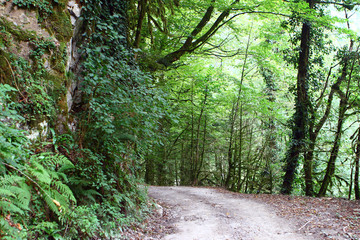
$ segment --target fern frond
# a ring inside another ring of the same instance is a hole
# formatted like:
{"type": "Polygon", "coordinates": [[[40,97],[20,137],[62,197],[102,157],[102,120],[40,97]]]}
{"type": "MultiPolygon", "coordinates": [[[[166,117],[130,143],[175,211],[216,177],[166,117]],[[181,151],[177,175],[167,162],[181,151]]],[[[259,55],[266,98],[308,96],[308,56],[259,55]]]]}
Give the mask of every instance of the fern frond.
{"type": "Polygon", "coordinates": [[[11,185],[15,183],[20,183],[18,182],[24,181],[24,178],[16,175],[4,175],[0,177],[0,186],[11,185]]]}
{"type": "Polygon", "coordinates": [[[64,164],[59,168],[58,172],[65,172],[66,170],[73,169],[75,168],[73,164],[72,163],[70,164],[64,163],[66,164],[64,164]]]}
{"type": "Polygon", "coordinates": [[[58,208],[54,202],[53,199],[54,201],[54,199],[50,197],[51,192],[50,194],[50,192],[46,192],[48,193],[44,195],[44,199],[46,203],[50,209],[52,211],[56,214],[59,215],[60,213],[58,208]]]}
{"type": "Polygon", "coordinates": [[[4,213],[9,213],[7,212],[14,213],[24,214],[24,213],[23,209],[22,209],[11,202],[10,201],[0,200],[0,211],[2,211],[4,213]]]}
{"type": "Polygon", "coordinates": [[[44,167],[40,164],[36,162],[32,162],[31,165],[33,165],[29,168],[28,169],[29,173],[34,177],[40,182],[47,183],[45,184],[50,184],[51,182],[51,178],[49,174],[44,167]]]}
{"type": "Polygon", "coordinates": [[[8,197],[15,197],[16,195],[12,193],[12,191],[8,189],[4,188],[0,188],[0,199],[8,197]]]}
{"type": "Polygon", "coordinates": [[[60,181],[54,181],[51,183],[53,183],[58,191],[63,195],[67,197],[67,198],[75,203],[76,203],[76,199],[73,194],[70,188],[65,184],[60,181]]]}

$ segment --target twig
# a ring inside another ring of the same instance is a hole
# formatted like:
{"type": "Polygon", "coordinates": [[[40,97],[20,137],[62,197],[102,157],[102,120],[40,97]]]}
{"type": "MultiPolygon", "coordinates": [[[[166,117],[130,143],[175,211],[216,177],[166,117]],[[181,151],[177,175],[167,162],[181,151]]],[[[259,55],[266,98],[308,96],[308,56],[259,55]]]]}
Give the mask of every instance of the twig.
{"type": "Polygon", "coordinates": [[[4,55],[4,58],[6,61],[12,74],[14,81],[14,83],[17,89],[23,98],[26,99],[25,97],[20,90],[18,85],[17,82],[15,75],[13,71],[10,63],[6,57],[4,55]]]}
{"type": "Polygon", "coordinates": [[[303,226],[298,229],[299,232],[302,228],[303,228],[309,223],[310,223],[312,219],[310,219],[310,220],[306,222],[303,226]]]}

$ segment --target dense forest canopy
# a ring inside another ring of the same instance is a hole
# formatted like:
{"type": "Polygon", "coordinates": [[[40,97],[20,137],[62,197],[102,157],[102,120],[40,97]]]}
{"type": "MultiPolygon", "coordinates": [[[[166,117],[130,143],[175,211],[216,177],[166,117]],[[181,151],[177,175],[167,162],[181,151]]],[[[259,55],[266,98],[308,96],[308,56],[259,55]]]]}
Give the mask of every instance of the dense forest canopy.
{"type": "Polygon", "coordinates": [[[103,1],[97,0],[76,1],[58,0],[11,0],[0,3],[0,151],[0,238],[37,238],[73,239],[111,236],[148,211],[147,199],[142,183],[161,185],[200,185],[221,186],[234,191],[246,193],[277,193],[313,196],[333,196],[360,199],[359,184],[360,132],[359,97],[360,71],[359,54],[359,1],[271,0],[256,1],[222,0],[128,0],[103,1]]]}
{"type": "Polygon", "coordinates": [[[356,18],[356,2],[317,2],[313,1],[287,2],[270,1],[252,2],[208,2],[190,7],[184,2],[173,10],[176,1],[169,5],[158,3],[160,11],[153,10],[151,2],[144,1],[139,5],[133,5],[133,11],[139,12],[130,23],[144,21],[141,25],[136,25],[130,33],[134,47],[140,47],[139,61],[152,64],[148,68],[166,91],[171,104],[178,117],[174,123],[164,118],[160,129],[166,134],[166,142],[146,158],[145,180],[150,183],[164,184],[221,185],[236,191],[253,192],[281,192],[289,194],[294,190],[299,194],[324,196],[327,191],[338,196],[351,196],[352,192],[358,196],[357,144],[357,65],[358,38],[351,18],[356,18]],[[154,67],[154,59],[161,65],[167,67],[164,72],[160,66],[154,67]],[[179,26],[179,22],[186,22],[185,26],[179,26]],[[164,19],[164,13],[170,14],[164,19]]]}

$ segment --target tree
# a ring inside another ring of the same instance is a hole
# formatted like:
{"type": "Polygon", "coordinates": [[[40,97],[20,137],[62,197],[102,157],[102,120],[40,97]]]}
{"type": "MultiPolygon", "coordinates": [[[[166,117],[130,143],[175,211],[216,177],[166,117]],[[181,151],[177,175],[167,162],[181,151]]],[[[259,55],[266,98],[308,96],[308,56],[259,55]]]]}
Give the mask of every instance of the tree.
{"type": "MultiPolygon", "coordinates": [[[[298,65],[297,70],[298,70],[297,79],[297,90],[295,100],[295,112],[293,118],[292,129],[292,133],[289,150],[288,150],[285,161],[286,161],[285,172],[281,193],[290,194],[292,190],[292,185],[295,178],[296,170],[299,161],[300,153],[305,149],[305,142],[308,132],[308,112],[310,103],[308,93],[308,80],[309,58],[309,53],[311,41],[310,35],[311,29],[311,23],[305,19],[302,25],[298,65]]],[[[311,178],[311,166],[309,162],[304,165],[306,175],[305,180],[311,178]]],[[[307,0],[309,9],[313,9],[315,4],[315,0],[307,0]]]]}

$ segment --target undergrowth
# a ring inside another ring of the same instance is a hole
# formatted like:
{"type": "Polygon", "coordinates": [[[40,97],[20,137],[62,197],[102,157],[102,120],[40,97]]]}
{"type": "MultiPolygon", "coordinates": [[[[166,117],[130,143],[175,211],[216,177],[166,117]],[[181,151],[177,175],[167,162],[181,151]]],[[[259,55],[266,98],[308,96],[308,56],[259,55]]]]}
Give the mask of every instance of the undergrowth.
{"type": "MultiPolygon", "coordinates": [[[[59,99],[67,93],[63,79],[55,82],[45,65],[43,55],[58,56],[60,60],[52,59],[50,65],[58,69],[59,74],[65,74],[64,68],[66,51],[62,42],[59,47],[53,42],[36,38],[29,39],[32,49],[29,55],[31,61],[7,52],[4,45],[1,50],[6,57],[5,70],[13,74],[13,78],[7,79],[0,86],[0,239],[81,239],[110,238],[132,222],[141,220],[149,210],[146,191],[140,179],[141,169],[144,161],[142,156],[150,151],[152,145],[161,144],[161,137],[157,132],[159,121],[166,114],[167,104],[163,93],[153,86],[151,77],[140,70],[134,60],[134,54],[128,46],[126,39],[126,2],[118,0],[105,2],[97,0],[89,0],[83,8],[82,17],[86,28],[84,33],[85,41],[81,47],[83,75],[78,76],[82,95],[77,110],[73,109],[71,118],[76,119],[76,131],[63,133],[57,132],[59,99]],[[48,123],[45,138],[39,142],[29,141],[28,133],[19,129],[20,126],[28,126],[30,122],[43,120],[48,123]]],[[[49,1],[20,0],[13,2],[21,7],[42,9],[49,14],[53,14],[49,1]]]]}

